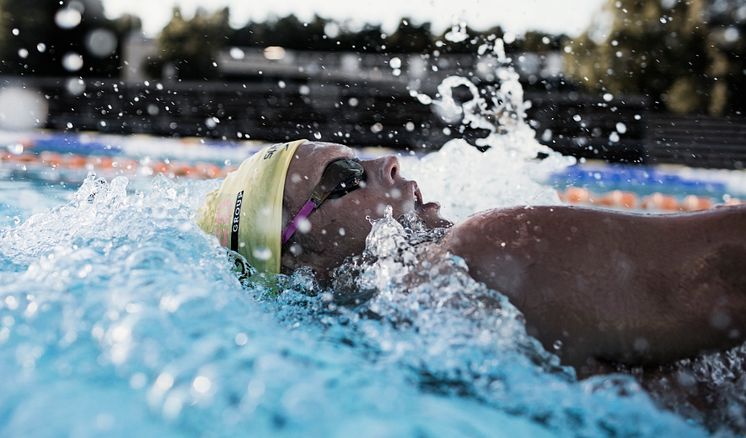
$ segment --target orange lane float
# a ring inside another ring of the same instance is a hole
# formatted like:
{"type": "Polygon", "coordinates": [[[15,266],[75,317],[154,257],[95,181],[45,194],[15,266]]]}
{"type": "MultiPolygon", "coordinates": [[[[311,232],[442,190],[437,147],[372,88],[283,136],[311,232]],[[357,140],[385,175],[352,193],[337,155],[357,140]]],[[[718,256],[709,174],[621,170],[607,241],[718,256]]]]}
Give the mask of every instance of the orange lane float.
{"type": "Polygon", "coordinates": [[[62,166],[68,168],[77,169],[81,168],[85,168],[88,162],[87,157],[80,155],[65,155],[62,161],[62,166]]]}
{"type": "Polygon", "coordinates": [[[40,159],[42,163],[55,168],[60,166],[62,162],[62,157],[60,154],[52,152],[45,152],[40,153],[40,159]]]}
{"type": "Polygon", "coordinates": [[[591,203],[591,197],[590,193],[587,189],[576,187],[569,187],[564,193],[560,191],[560,196],[562,200],[569,203],[576,204],[586,204],[591,203]]]}
{"type": "Polygon", "coordinates": [[[168,175],[170,173],[171,167],[169,164],[162,162],[154,162],[151,166],[152,170],[154,174],[164,174],[168,175]]]}
{"type": "Polygon", "coordinates": [[[650,210],[673,211],[682,210],[678,201],[675,197],[659,193],[655,193],[642,199],[641,208],[643,209],[650,210]]]}
{"type": "Polygon", "coordinates": [[[692,195],[688,195],[683,200],[680,205],[683,210],[688,211],[692,211],[705,210],[713,207],[713,203],[711,199],[707,198],[699,197],[692,195]]]}
{"type": "Polygon", "coordinates": [[[104,169],[108,170],[113,168],[114,161],[111,157],[105,156],[99,156],[101,157],[96,157],[90,160],[90,164],[92,164],[94,168],[99,169],[104,169]]]}
{"type": "MultiPolygon", "coordinates": [[[[692,195],[688,195],[680,201],[675,197],[661,193],[655,193],[644,197],[640,200],[635,193],[616,190],[604,194],[596,195],[584,188],[571,187],[559,193],[561,199],[566,202],[572,204],[594,205],[622,209],[632,209],[673,212],[705,210],[717,206],[711,198],[692,195]]],[[[728,198],[721,205],[739,205],[743,202],[735,198],[728,198]]]]}
{"type": "Polygon", "coordinates": [[[614,190],[604,195],[603,195],[595,200],[595,204],[602,206],[629,209],[633,209],[638,208],[639,203],[636,193],[614,190]]]}
{"type": "Polygon", "coordinates": [[[205,163],[197,163],[194,167],[194,173],[191,175],[203,179],[211,179],[216,178],[221,175],[221,170],[219,166],[213,164],[205,163]]]}
{"type": "Polygon", "coordinates": [[[186,176],[192,176],[196,173],[192,166],[183,163],[179,163],[174,165],[173,170],[173,175],[183,177],[186,176]]]}

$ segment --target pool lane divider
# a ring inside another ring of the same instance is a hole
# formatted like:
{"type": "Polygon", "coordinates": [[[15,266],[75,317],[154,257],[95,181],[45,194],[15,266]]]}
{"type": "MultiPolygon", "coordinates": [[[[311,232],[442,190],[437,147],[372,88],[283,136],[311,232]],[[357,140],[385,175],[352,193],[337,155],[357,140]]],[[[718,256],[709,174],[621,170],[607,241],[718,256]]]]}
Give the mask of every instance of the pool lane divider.
{"type": "MultiPolygon", "coordinates": [[[[160,174],[172,178],[210,179],[223,177],[228,173],[236,169],[236,166],[222,166],[208,162],[199,162],[193,163],[176,161],[143,159],[139,161],[131,158],[112,156],[73,154],[44,151],[39,153],[29,153],[13,154],[7,152],[0,154],[0,163],[14,163],[18,165],[65,170],[94,171],[106,174],[152,176],[160,174]]],[[[720,205],[735,205],[745,203],[737,198],[728,197],[721,201],[710,197],[691,194],[679,197],[657,192],[646,196],[640,196],[630,191],[614,190],[603,193],[595,193],[583,187],[570,187],[558,191],[560,198],[568,204],[587,205],[619,209],[662,211],[668,212],[705,210],[720,205]]]]}
{"type": "Polygon", "coordinates": [[[25,153],[16,155],[7,153],[0,154],[0,163],[13,163],[41,168],[96,171],[103,174],[110,173],[130,175],[150,176],[160,174],[170,177],[188,177],[198,179],[222,178],[228,173],[236,169],[236,166],[220,166],[214,163],[206,162],[200,162],[194,163],[164,160],[156,160],[144,159],[139,161],[134,159],[124,157],[100,156],[50,152],[45,151],[37,154],[25,153]]]}
{"type": "Polygon", "coordinates": [[[694,195],[687,195],[681,198],[658,192],[642,197],[633,192],[616,190],[604,193],[595,193],[585,188],[579,187],[570,187],[558,192],[563,201],[570,204],[583,205],[588,205],[618,209],[643,210],[670,212],[701,211],[722,205],[740,205],[746,202],[730,196],[719,202],[710,197],[694,195]]]}

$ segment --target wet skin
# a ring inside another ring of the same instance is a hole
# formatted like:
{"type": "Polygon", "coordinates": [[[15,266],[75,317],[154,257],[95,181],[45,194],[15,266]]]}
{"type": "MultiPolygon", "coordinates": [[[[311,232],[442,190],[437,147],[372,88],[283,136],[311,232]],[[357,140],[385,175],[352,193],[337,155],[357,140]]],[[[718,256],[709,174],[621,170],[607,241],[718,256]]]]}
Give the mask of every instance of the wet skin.
{"type": "MultiPolygon", "coordinates": [[[[556,351],[564,362],[590,374],[602,362],[649,365],[662,364],[710,350],[729,348],[743,341],[746,330],[746,207],[720,208],[705,212],[662,216],[631,214],[562,206],[549,207],[524,207],[480,212],[452,228],[433,253],[446,251],[464,258],[474,279],[505,294],[526,317],[528,331],[550,351],[556,351]]],[[[368,218],[382,217],[385,205],[392,205],[394,216],[415,212],[430,226],[451,225],[439,216],[437,203],[424,204],[416,184],[399,176],[399,162],[392,156],[362,162],[368,176],[367,185],[338,199],[328,201],[309,217],[311,228],[305,233],[298,233],[283,252],[283,269],[287,271],[309,265],[323,279],[348,256],[362,253],[371,226],[368,218]]],[[[351,149],[335,144],[306,143],[299,148],[290,166],[285,187],[285,223],[302,206],[319,180],[326,164],[334,159],[354,156],[351,149]]]]}
{"type": "MultiPolygon", "coordinates": [[[[353,191],[340,198],[326,200],[308,219],[312,228],[306,233],[298,232],[283,249],[282,264],[284,271],[290,271],[301,266],[312,266],[321,279],[327,278],[330,270],[342,263],[346,257],[362,253],[365,246],[365,240],[371,228],[369,218],[382,218],[386,205],[392,206],[394,218],[406,213],[417,212],[429,226],[443,226],[451,224],[438,216],[439,205],[435,203],[423,204],[417,184],[401,177],[399,163],[396,157],[388,156],[376,159],[362,161],[366,175],[364,187],[353,191]]],[[[300,146],[289,167],[285,185],[283,204],[283,220],[286,225],[309,198],[314,187],[318,183],[327,164],[339,158],[355,158],[353,149],[337,144],[314,142],[308,142],[300,146]]]]}

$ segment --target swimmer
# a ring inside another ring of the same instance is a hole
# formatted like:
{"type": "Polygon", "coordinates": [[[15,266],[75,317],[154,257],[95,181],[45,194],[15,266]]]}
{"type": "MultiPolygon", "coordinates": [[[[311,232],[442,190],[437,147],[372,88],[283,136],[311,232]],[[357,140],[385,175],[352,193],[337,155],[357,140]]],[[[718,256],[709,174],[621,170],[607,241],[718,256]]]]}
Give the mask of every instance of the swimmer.
{"type": "Polygon", "coordinates": [[[334,269],[351,256],[362,254],[371,226],[369,219],[383,216],[385,206],[392,207],[394,218],[413,213],[429,228],[447,228],[442,239],[428,243],[427,257],[454,255],[464,258],[472,278],[504,294],[525,315],[527,330],[549,350],[560,340],[562,347],[558,354],[564,363],[576,367],[582,376],[601,364],[660,365],[705,352],[730,348],[744,341],[746,333],[746,207],[721,207],[709,211],[662,216],[624,213],[566,206],[519,207],[478,212],[460,224],[452,224],[440,216],[438,203],[424,201],[416,182],[402,178],[398,159],[392,156],[358,161],[353,150],[338,144],[300,141],[271,146],[248,159],[211,194],[198,215],[198,223],[207,232],[217,236],[223,245],[244,255],[255,268],[266,273],[289,273],[300,267],[310,267],[322,282],[328,281],[334,269]]]}

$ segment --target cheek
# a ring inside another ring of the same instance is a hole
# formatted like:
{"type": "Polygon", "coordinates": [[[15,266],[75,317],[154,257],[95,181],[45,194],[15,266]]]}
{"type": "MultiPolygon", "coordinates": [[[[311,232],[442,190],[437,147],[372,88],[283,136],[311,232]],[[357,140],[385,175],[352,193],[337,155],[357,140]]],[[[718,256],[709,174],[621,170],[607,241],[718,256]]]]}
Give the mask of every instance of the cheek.
{"type": "Polygon", "coordinates": [[[355,200],[358,211],[358,214],[364,218],[369,217],[375,219],[383,217],[385,212],[386,206],[391,205],[396,210],[397,205],[401,202],[401,199],[397,199],[388,194],[379,194],[373,190],[369,190],[364,194],[355,200]]]}
{"type": "Polygon", "coordinates": [[[341,202],[328,203],[322,206],[322,209],[319,214],[311,216],[312,232],[318,237],[328,242],[338,242],[362,239],[364,240],[370,229],[370,224],[367,217],[375,215],[366,208],[361,200],[351,198],[341,202]]]}

